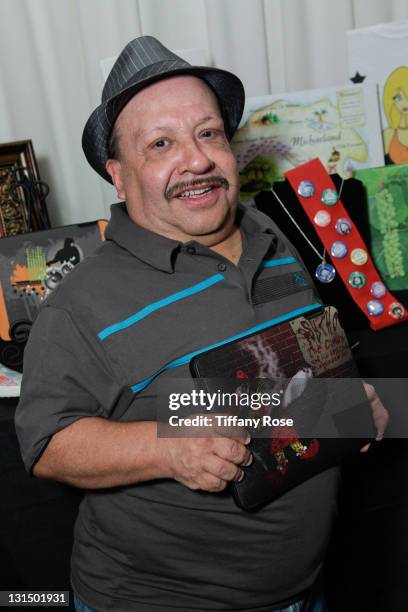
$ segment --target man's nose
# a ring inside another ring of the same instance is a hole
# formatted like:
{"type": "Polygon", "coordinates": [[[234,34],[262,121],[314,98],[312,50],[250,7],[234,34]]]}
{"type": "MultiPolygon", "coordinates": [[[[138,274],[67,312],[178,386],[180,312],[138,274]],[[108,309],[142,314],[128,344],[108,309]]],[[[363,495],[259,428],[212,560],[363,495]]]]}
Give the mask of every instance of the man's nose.
{"type": "Polygon", "coordinates": [[[194,139],[190,139],[190,140],[183,142],[180,147],[180,157],[177,170],[180,175],[189,172],[196,174],[203,174],[213,169],[215,165],[201,144],[194,139]]]}

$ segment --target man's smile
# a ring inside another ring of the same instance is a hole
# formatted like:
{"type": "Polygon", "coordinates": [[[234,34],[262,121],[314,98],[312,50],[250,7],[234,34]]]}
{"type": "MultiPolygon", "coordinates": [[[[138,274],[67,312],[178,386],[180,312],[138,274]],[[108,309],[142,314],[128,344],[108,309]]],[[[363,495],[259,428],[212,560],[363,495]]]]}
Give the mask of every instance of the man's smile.
{"type": "Polygon", "coordinates": [[[218,188],[223,187],[228,190],[229,186],[229,182],[224,176],[214,176],[213,177],[199,178],[186,182],[179,182],[175,184],[167,190],[166,194],[167,200],[175,197],[181,199],[200,197],[218,188]]]}
{"type": "Polygon", "coordinates": [[[207,188],[191,190],[189,191],[187,190],[176,196],[176,197],[181,198],[188,198],[200,196],[211,191],[214,187],[207,187],[207,188]]]}

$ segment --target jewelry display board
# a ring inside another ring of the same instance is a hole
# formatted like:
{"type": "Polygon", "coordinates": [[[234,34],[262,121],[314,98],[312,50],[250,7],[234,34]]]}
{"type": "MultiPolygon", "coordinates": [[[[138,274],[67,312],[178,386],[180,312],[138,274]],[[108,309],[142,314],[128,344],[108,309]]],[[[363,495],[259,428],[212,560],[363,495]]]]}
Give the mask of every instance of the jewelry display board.
{"type": "Polygon", "coordinates": [[[398,302],[382,281],[371,257],[366,244],[359,232],[358,227],[352,221],[343,205],[338,192],[333,182],[319,159],[314,159],[286,173],[286,177],[324,246],[324,252],[330,254],[331,264],[326,263],[324,254],[314,276],[322,283],[330,283],[336,273],[341,277],[344,285],[355,303],[368,319],[372,329],[377,330],[402,322],[408,318],[407,312],[402,304],[398,302]]]}
{"type": "MultiPolygon", "coordinates": [[[[274,194],[270,191],[264,191],[256,196],[255,201],[257,208],[269,216],[287,236],[299,253],[310,274],[315,278],[316,269],[322,262],[324,248],[316,230],[309,218],[300,204],[296,194],[287,181],[277,181],[273,187],[274,194]],[[285,203],[285,209],[280,205],[279,200],[285,203]],[[299,232],[298,227],[302,229],[303,233],[299,232]]],[[[366,328],[369,323],[368,319],[356,305],[344,283],[337,273],[330,282],[316,282],[316,287],[324,303],[335,305],[338,309],[341,322],[346,330],[350,330],[366,328]]],[[[362,238],[366,244],[370,244],[370,230],[364,186],[361,181],[351,178],[343,181],[339,175],[331,175],[331,179],[339,192],[341,191],[342,201],[347,213],[353,224],[357,227],[362,238]]],[[[405,294],[401,292],[393,292],[396,298],[407,308],[408,302],[405,294]]]]}

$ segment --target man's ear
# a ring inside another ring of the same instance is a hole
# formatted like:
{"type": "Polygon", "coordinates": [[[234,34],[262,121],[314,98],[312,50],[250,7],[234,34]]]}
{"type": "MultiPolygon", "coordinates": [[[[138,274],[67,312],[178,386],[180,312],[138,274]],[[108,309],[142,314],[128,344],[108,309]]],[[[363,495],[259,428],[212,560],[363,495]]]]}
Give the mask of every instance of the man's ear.
{"type": "Polygon", "coordinates": [[[108,159],[105,166],[106,170],[111,177],[113,183],[116,189],[117,193],[117,197],[121,200],[126,200],[126,196],[122,174],[122,166],[120,161],[115,159],[108,159]]]}

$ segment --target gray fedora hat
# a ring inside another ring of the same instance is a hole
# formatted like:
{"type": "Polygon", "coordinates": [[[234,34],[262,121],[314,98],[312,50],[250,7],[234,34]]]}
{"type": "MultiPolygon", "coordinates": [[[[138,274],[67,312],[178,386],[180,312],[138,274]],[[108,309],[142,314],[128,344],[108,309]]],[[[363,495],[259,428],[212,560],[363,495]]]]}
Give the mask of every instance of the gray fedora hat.
{"type": "Polygon", "coordinates": [[[86,157],[91,166],[105,179],[111,183],[111,178],[104,167],[109,157],[108,153],[110,136],[115,122],[120,112],[135,94],[148,85],[161,79],[183,74],[196,76],[204,80],[217,96],[224,121],[227,137],[232,138],[242,116],[245,98],[244,88],[239,78],[231,73],[220,69],[202,66],[193,66],[169,50],[152,36],[142,36],[129,42],[120,54],[107,78],[102,94],[102,101],[89,118],[85,126],[82,139],[82,146],[86,157]]]}

